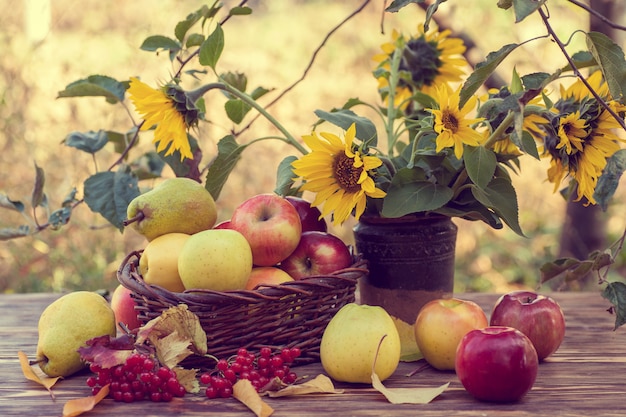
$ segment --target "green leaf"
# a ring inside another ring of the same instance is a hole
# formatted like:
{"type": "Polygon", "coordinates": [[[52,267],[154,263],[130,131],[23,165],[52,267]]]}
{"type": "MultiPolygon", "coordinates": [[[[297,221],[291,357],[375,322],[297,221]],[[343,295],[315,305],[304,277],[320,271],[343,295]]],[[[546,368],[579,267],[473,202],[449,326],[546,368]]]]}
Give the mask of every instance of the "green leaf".
{"type": "Polygon", "coordinates": [[[623,50],[607,36],[598,32],[591,32],[587,34],[587,45],[591,53],[600,67],[609,88],[611,95],[614,100],[622,100],[626,94],[626,62],[623,50]]]}
{"type": "Polygon", "coordinates": [[[205,187],[216,201],[219,197],[220,193],[230,174],[240,159],[242,153],[248,145],[238,145],[234,136],[229,135],[222,138],[218,143],[218,154],[209,165],[206,180],[205,187]]]}
{"type": "Polygon", "coordinates": [[[482,146],[465,146],[464,156],[467,172],[472,182],[481,188],[485,188],[492,179],[496,169],[497,161],[496,155],[493,151],[482,146]]]}
{"type": "Polygon", "coordinates": [[[84,183],[84,201],[92,211],[100,214],[122,232],[124,228],[123,222],[126,218],[127,208],[130,202],[140,194],[136,177],[127,171],[127,169],[122,168],[115,172],[108,171],[97,173],[86,179],[84,183]]]}
{"type": "Polygon", "coordinates": [[[0,241],[4,241],[20,237],[26,236],[30,234],[30,227],[27,225],[21,225],[17,228],[4,228],[0,229],[0,241]]]}
{"type": "Polygon", "coordinates": [[[181,50],[182,46],[180,42],[174,39],[165,36],[159,35],[153,35],[145,39],[141,45],[140,49],[145,51],[156,52],[163,50],[177,52],[181,50]]]}
{"type": "Polygon", "coordinates": [[[31,206],[34,208],[40,206],[47,206],[47,199],[44,192],[45,178],[45,174],[42,168],[41,168],[35,164],[35,169],[36,173],[35,182],[31,198],[31,206]]]}
{"type": "Polygon", "coordinates": [[[515,24],[520,22],[540,8],[547,0],[513,0],[513,5],[516,19],[515,24]]]}
{"type": "Polygon", "coordinates": [[[626,149],[621,149],[616,152],[608,159],[605,167],[601,175],[598,180],[593,196],[597,203],[602,209],[604,211],[606,211],[609,203],[618,187],[620,179],[626,168],[626,149]]]}
{"type": "Polygon", "coordinates": [[[446,2],[448,0],[435,0],[435,2],[428,5],[424,22],[424,30],[426,33],[429,29],[430,25],[430,21],[432,20],[432,16],[435,14],[438,9],[439,4],[446,2]]]}
{"type": "Polygon", "coordinates": [[[49,216],[48,221],[52,230],[57,230],[61,228],[61,227],[69,222],[72,212],[72,206],[66,206],[52,212],[49,216]]]}
{"type": "Polygon", "coordinates": [[[459,105],[461,109],[469,99],[483,84],[496,69],[501,62],[515,49],[520,45],[516,44],[508,44],[494,52],[490,52],[486,58],[486,60],[476,65],[475,70],[466,80],[461,89],[459,105]]]}
{"type": "Polygon", "coordinates": [[[224,38],[224,33],[222,27],[218,24],[215,29],[200,46],[199,57],[199,61],[201,65],[210,67],[214,69],[224,48],[225,41],[224,38]]]}
{"type": "Polygon", "coordinates": [[[188,37],[186,43],[185,41],[185,46],[188,48],[192,47],[199,46],[203,43],[205,39],[204,35],[196,33],[197,34],[192,34],[188,37]]]}
{"type": "Polygon", "coordinates": [[[513,1],[514,0],[498,0],[497,5],[497,7],[501,8],[506,10],[512,7],[513,1]]]}
{"type": "Polygon", "coordinates": [[[619,282],[613,282],[608,284],[602,293],[602,297],[608,300],[614,307],[614,311],[616,315],[614,329],[612,330],[617,330],[618,328],[626,323],[626,284],[619,282]]]}
{"type": "MultiPolygon", "coordinates": [[[[241,92],[245,92],[247,88],[247,77],[245,74],[237,72],[232,72],[228,72],[220,75],[220,77],[225,83],[230,85],[241,92]]],[[[221,91],[230,98],[235,98],[235,96],[227,92],[221,91]]]]}
{"type": "Polygon", "coordinates": [[[175,27],[174,33],[177,39],[182,42],[190,28],[194,26],[200,19],[208,14],[209,10],[207,6],[203,5],[200,9],[188,15],[185,20],[178,22],[175,27]]]}
{"type": "Polygon", "coordinates": [[[417,4],[424,3],[425,0],[393,0],[389,6],[384,10],[387,12],[397,12],[401,9],[408,5],[413,4],[417,4]]]}
{"type": "Polygon", "coordinates": [[[261,97],[270,92],[270,90],[263,87],[257,87],[250,93],[250,97],[251,97],[255,100],[256,100],[261,97]]]}
{"type": "Polygon", "coordinates": [[[134,175],[137,176],[138,180],[152,179],[161,177],[163,170],[166,165],[164,158],[155,151],[150,151],[140,156],[130,164],[134,175]]]}
{"type": "Polygon", "coordinates": [[[189,141],[193,159],[186,158],[181,161],[180,151],[177,150],[173,153],[167,156],[162,153],[157,154],[171,168],[177,177],[185,177],[193,179],[200,182],[200,170],[199,165],[202,159],[202,152],[196,139],[191,134],[186,134],[189,141]]]}
{"type": "Polygon", "coordinates": [[[84,79],[76,81],[67,85],[64,90],[59,92],[57,98],[98,96],[105,97],[106,101],[112,104],[123,101],[127,87],[126,83],[120,82],[108,76],[96,75],[92,75],[84,79]]]}
{"type": "Polygon", "coordinates": [[[277,176],[276,187],[274,191],[277,194],[283,196],[289,195],[296,176],[293,172],[292,163],[298,159],[296,156],[291,155],[283,159],[280,163],[277,170],[277,176]]]}
{"type": "Polygon", "coordinates": [[[230,99],[225,103],[225,107],[226,113],[230,120],[236,124],[241,123],[246,114],[250,111],[251,108],[250,105],[239,99],[230,99]]]}
{"type": "Polygon", "coordinates": [[[72,132],[66,136],[63,142],[66,146],[73,147],[85,152],[93,154],[103,148],[108,143],[108,136],[107,132],[103,130],[96,131],[98,132],[90,131],[85,133],[81,132],[72,132]]]}
{"type": "Polygon", "coordinates": [[[344,109],[331,112],[327,112],[322,110],[316,110],[315,113],[319,118],[347,130],[353,123],[356,125],[356,137],[362,141],[368,146],[376,146],[377,142],[377,135],[376,128],[372,121],[364,117],[359,116],[350,110],[342,110],[344,109]]]}
{"type": "MultiPolygon", "coordinates": [[[[580,51],[575,53],[571,57],[572,61],[577,69],[581,69],[597,65],[596,61],[592,54],[588,51],[580,51]]],[[[569,63],[560,69],[563,71],[572,71],[573,69],[569,63]]]]}
{"type": "Polygon", "coordinates": [[[494,178],[483,191],[474,186],[471,189],[473,195],[479,202],[496,213],[514,232],[521,236],[524,236],[519,224],[517,199],[515,190],[510,181],[503,178],[494,178]]]}
{"type": "Polygon", "coordinates": [[[564,273],[571,269],[574,269],[580,265],[581,261],[577,259],[573,258],[559,258],[551,262],[544,263],[540,268],[540,283],[544,283],[550,280],[560,276],[564,273]]]}
{"type": "Polygon", "coordinates": [[[430,211],[440,208],[450,201],[454,194],[452,190],[448,187],[425,180],[423,174],[420,169],[415,169],[401,168],[393,178],[390,186],[384,199],[382,213],[386,217],[400,217],[412,213],[430,211]]]}
{"type": "Polygon", "coordinates": [[[25,205],[21,202],[19,201],[15,201],[11,200],[8,196],[4,194],[0,194],[0,207],[8,209],[17,211],[21,213],[23,213],[25,209],[25,205]]]}
{"type": "Polygon", "coordinates": [[[236,7],[234,7],[228,11],[230,16],[244,15],[248,15],[252,14],[252,9],[249,7],[245,7],[240,6],[236,7]]]}

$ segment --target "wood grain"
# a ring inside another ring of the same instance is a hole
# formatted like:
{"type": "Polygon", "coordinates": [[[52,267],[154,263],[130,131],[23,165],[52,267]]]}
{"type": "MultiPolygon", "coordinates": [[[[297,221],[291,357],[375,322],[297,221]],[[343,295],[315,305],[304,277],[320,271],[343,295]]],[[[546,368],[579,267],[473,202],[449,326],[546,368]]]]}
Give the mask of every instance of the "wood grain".
{"type": "MultiPolygon", "coordinates": [[[[606,311],[610,304],[600,297],[599,293],[552,293],[565,312],[567,328],[564,342],[559,350],[540,366],[535,386],[521,402],[513,404],[495,404],[478,402],[466,393],[454,373],[436,371],[430,368],[407,377],[423,363],[403,363],[392,377],[383,383],[388,387],[434,387],[450,381],[450,388],[428,405],[391,405],[371,387],[336,383],[337,388],[345,389],[344,394],[320,395],[266,399],[275,410],[274,416],[422,416],[492,416],[496,417],[547,416],[624,416],[623,400],[626,389],[624,378],[626,367],[626,336],[623,329],[612,332],[614,317],[606,311]]],[[[0,416],[61,416],[64,403],[68,400],[89,395],[89,389],[85,386],[86,373],[60,381],[53,389],[57,401],[52,401],[45,389],[25,379],[20,370],[17,353],[20,349],[33,358],[37,341],[37,321],[42,311],[59,294],[22,294],[18,295],[0,295],[0,416]]],[[[130,404],[116,403],[107,398],[86,416],[112,416],[125,415],[148,416],[197,416],[211,414],[229,417],[254,415],[235,399],[209,400],[199,395],[188,395],[167,404],[156,404],[146,401],[130,404]]],[[[489,313],[498,294],[462,294],[458,297],[475,300],[489,313]]],[[[323,372],[319,363],[296,368],[297,375],[313,377],[323,372]]]]}

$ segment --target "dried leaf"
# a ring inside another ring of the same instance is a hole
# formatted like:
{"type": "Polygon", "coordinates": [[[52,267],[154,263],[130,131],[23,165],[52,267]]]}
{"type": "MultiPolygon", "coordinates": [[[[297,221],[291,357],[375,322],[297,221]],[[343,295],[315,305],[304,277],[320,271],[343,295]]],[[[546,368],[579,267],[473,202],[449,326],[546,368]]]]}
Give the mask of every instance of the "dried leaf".
{"type": "Polygon", "coordinates": [[[269,417],[274,411],[268,404],[263,401],[249,380],[242,379],[233,384],[233,397],[245,405],[258,417],[269,417]]]}
{"type": "Polygon", "coordinates": [[[271,397],[277,397],[301,395],[316,393],[324,393],[339,394],[343,393],[343,390],[337,389],[336,390],[330,378],[329,379],[326,375],[320,374],[313,379],[300,384],[289,385],[286,387],[277,391],[268,391],[267,394],[271,397]]]}
{"type": "Polygon", "coordinates": [[[372,377],[372,387],[384,395],[391,404],[427,404],[447,389],[450,383],[449,382],[437,388],[398,388],[390,389],[385,387],[380,380],[377,374],[373,372],[372,377]]]}
{"type": "Polygon", "coordinates": [[[160,363],[168,368],[172,368],[193,353],[188,348],[190,341],[188,338],[182,337],[175,331],[173,332],[161,338],[152,341],[156,351],[156,355],[160,363]]]}
{"type": "Polygon", "coordinates": [[[39,384],[46,388],[49,392],[54,401],[55,397],[51,389],[54,384],[59,380],[59,377],[50,377],[46,376],[43,372],[38,369],[36,369],[30,365],[27,355],[23,352],[19,350],[18,356],[23,374],[24,374],[25,378],[29,380],[39,384]]]}
{"type": "Polygon", "coordinates": [[[66,402],[63,408],[63,413],[62,417],[72,417],[80,415],[84,413],[92,410],[98,403],[108,395],[109,391],[109,386],[108,384],[101,388],[97,395],[81,398],[70,400],[66,402]]]}
{"type": "Polygon", "coordinates": [[[134,345],[134,339],[128,335],[123,335],[114,339],[109,335],[105,335],[88,340],[85,346],[79,348],[78,351],[84,361],[98,365],[104,368],[111,368],[117,365],[124,364],[127,358],[133,353],[134,345]]]}
{"type": "Polygon", "coordinates": [[[177,379],[181,385],[185,388],[187,392],[192,393],[197,393],[200,391],[200,387],[199,383],[197,379],[197,369],[187,369],[177,366],[171,369],[176,373],[177,379]]]}
{"type": "Polygon", "coordinates": [[[207,351],[207,343],[206,334],[202,328],[198,317],[192,312],[188,310],[188,306],[184,304],[180,304],[165,311],[158,317],[145,324],[138,332],[137,339],[137,343],[141,344],[148,340],[154,345],[156,340],[166,336],[175,332],[182,338],[188,339],[193,352],[199,355],[204,355],[207,351]]]}

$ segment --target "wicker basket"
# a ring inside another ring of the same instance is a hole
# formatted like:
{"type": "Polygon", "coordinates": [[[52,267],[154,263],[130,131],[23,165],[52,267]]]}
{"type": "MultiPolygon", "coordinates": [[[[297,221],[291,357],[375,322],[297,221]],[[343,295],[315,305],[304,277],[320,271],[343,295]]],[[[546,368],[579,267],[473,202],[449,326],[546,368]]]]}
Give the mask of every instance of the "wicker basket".
{"type": "MultiPolygon", "coordinates": [[[[122,285],[131,290],[136,301],[139,319],[144,323],[160,315],[164,310],[179,304],[187,304],[189,309],[197,315],[207,335],[208,352],[219,359],[235,355],[239,348],[258,349],[265,346],[275,349],[297,346],[303,352],[294,365],[299,365],[319,361],[319,346],[324,329],[336,312],[344,305],[354,301],[357,281],[368,273],[365,260],[355,257],[353,266],[328,275],[311,277],[278,285],[265,286],[253,291],[246,290],[222,292],[207,290],[198,290],[180,293],[171,292],[158,286],[146,284],[140,274],[138,268],[141,252],[131,252],[123,261],[117,273],[118,279],[122,285]]],[[[213,365],[211,359],[192,357],[185,361],[192,366],[209,367],[213,365]]]]}

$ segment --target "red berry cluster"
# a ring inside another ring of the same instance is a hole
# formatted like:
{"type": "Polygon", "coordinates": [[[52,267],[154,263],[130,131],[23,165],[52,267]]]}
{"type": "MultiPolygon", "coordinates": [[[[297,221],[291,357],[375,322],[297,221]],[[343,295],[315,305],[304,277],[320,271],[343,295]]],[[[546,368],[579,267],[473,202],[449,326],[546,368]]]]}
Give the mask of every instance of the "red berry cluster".
{"type": "Polygon", "coordinates": [[[232,396],[233,391],[232,387],[238,380],[247,379],[257,391],[269,383],[272,379],[277,378],[286,384],[293,384],[297,379],[297,374],[291,371],[290,366],[301,353],[300,349],[296,347],[282,349],[277,353],[273,353],[271,348],[265,347],[260,349],[258,356],[244,348],[239,349],[236,356],[230,360],[221,359],[217,362],[215,371],[208,373],[203,373],[200,377],[200,382],[206,386],[205,395],[209,398],[227,398],[232,396]]]}
{"type": "Polygon", "coordinates": [[[127,358],[126,363],[110,368],[103,368],[98,365],[92,364],[89,369],[97,375],[87,378],[86,385],[92,388],[92,395],[96,395],[104,385],[110,384],[109,396],[116,401],[129,403],[146,399],[156,402],[169,402],[175,397],[184,397],[186,390],[179,382],[175,372],[166,367],[162,366],[148,355],[134,353],[127,358]]]}

